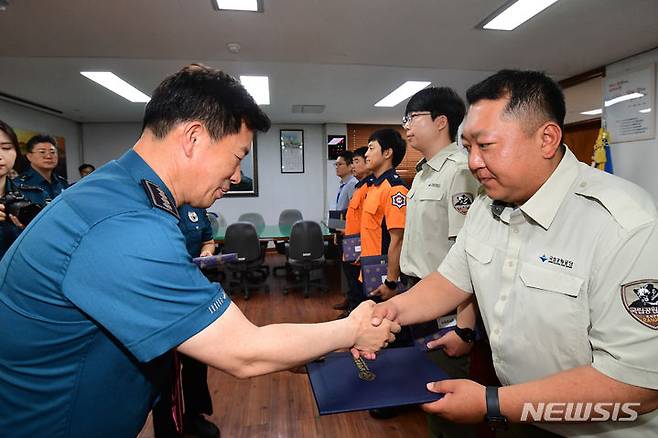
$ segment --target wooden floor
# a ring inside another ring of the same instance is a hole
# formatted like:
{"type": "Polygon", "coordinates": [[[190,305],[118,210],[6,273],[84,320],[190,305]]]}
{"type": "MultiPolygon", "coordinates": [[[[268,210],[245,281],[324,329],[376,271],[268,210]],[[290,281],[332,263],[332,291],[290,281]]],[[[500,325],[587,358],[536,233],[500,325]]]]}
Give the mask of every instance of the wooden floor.
{"type": "MultiPolygon", "coordinates": [[[[220,427],[223,438],[246,437],[301,437],[354,438],[377,437],[427,437],[426,419],[420,408],[410,408],[393,419],[385,420],[373,420],[367,412],[339,414],[319,417],[307,375],[284,372],[255,378],[240,380],[211,368],[208,374],[209,385],[213,400],[214,413],[210,419],[220,427]]],[[[329,265],[324,273],[330,288],[330,293],[312,292],[310,298],[304,299],[301,292],[292,291],[288,296],[281,294],[286,279],[269,277],[270,293],[260,291],[253,293],[249,301],[242,299],[241,293],[233,294],[232,299],[252,322],[258,325],[283,322],[307,323],[333,320],[340,313],[332,309],[332,305],[342,300],[339,281],[339,269],[337,265],[329,265]]],[[[154,437],[150,417],[139,437],[146,438],[154,437]]],[[[267,260],[270,266],[282,265],[284,261],[282,256],[271,254],[267,260]]]]}

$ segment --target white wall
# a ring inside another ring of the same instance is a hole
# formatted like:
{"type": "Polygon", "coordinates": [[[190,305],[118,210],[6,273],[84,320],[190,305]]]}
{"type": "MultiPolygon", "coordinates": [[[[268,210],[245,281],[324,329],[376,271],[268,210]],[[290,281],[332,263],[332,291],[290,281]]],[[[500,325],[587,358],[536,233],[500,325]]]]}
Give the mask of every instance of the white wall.
{"type": "Polygon", "coordinates": [[[141,132],[141,124],[135,123],[86,123],[82,125],[82,159],[86,162],[98,167],[97,168],[110,161],[118,158],[126,151],[133,146],[139,137],[141,132]]]}
{"type": "MultiPolygon", "coordinates": [[[[236,221],[241,213],[256,212],[264,216],[266,223],[276,225],[281,210],[288,208],[295,208],[300,210],[306,219],[319,221],[325,218],[325,199],[327,198],[326,173],[327,160],[325,126],[317,124],[275,125],[266,133],[258,133],[257,144],[258,178],[259,197],[224,198],[214,204],[209,210],[221,213],[229,223],[236,221]],[[301,174],[282,174],[280,170],[279,129],[304,129],[304,156],[305,172],[301,174]]],[[[100,123],[84,124],[82,129],[83,155],[86,161],[98,166],[118,157],[134,144],[140,134],[141,124],[100,123]]],[[[336,185],[332,192],[334,197],[338,186],[335,175],[336,185]]],[[[343,132],[331,131],[330,133],[345,133],[343,124],[343,132]]]]}
{"type": "Polygon", "coordinates": [[[16,129],[30,130],[65,138],[68,179],[71,183],[79,178],[78,167],[81,162],[80,156],[81,146],[81,141],[80,126],[78,123],[46,113],[2,100],[0,100],[0,119],[16,129]]]}
{"type": "MultiPolygon", "coordinates": [[[[614,173],[639,185],[649,192],[658,201],[658,180],[655,176],[658,162],[658,136],[650,140],[613,144],[611,144],[611,150],[614,173]]],[[[605,72],[609,75],[618,73],[625,70],[641,68],[652,63],[658,63],[658,49],[607,66],[605,72]]],[[[652,111],[658,125],[658,110],[653,107],[652,111]]],[[[658,87],[657,85],[655,102],[658,103],[658,87]]],[[[655,82],[658,86],[658,76],[655,82]]]]}

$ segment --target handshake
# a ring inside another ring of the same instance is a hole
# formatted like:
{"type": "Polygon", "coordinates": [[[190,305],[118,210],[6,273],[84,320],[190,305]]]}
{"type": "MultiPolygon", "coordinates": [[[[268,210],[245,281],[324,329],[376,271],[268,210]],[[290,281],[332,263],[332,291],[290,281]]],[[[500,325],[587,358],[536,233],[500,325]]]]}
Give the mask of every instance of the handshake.
{"type": "Polygon", "coordinates": [[[354,344],[351,350],[355,359],[361,355],[369,359],[374,359],[376,352],[386,347],[395,340],[395,334],[400,332],[401,326],[395,320],[394,312],[390,312],[391,305],[375,304],[373,301],[369,300],[362,303],[350,313],[348,319],[350,323],[354,324],[355,330],[354,344]]]}

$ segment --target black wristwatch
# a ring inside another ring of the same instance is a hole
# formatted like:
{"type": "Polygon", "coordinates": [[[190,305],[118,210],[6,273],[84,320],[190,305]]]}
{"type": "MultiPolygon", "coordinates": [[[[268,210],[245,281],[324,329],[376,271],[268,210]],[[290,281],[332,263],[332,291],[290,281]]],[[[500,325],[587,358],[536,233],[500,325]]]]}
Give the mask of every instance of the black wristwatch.
{"type": "Polygon", "coordinates": [[[386,279],[385,278],[384,283],[390,290],[396,290],[398,285],[398,282],[396,281],[386,279]]]}
{"type": "Polygon", "coordinates": [[[461,328],[457,326],[455,329],[455,332],[464,342],[469,343],[473,343],[476,339],[476,333],[473,329],[467,328],[461,328]]]}
{"type": "Polygon", "coordinates": [[[485,415],[485,419],[488,423],[492,431],[499,430],[505,430],[508,426],[508,419],[501,414],[498,393],[498,387],[490,386],[486,386],[486,400],[487,414],[485,415]]]}

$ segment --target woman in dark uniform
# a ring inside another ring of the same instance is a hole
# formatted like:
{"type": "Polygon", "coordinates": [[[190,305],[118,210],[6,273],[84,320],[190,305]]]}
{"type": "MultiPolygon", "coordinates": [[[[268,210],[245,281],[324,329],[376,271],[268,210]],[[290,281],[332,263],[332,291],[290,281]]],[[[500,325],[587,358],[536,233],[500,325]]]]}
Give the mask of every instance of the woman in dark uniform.
{"type": "Polygon", "coordinates": [[[0,119],[0,198],[3,202],[0,202],[0,258],[2,257],[20,233],[23,226],[14,215],[6,215],[4,202],[5,198],[8,194],[21,194],[19,187],[13,181],[9,175],[14,166],[17,158],[20,154],[17,137],[13,129],[0,119]]]}

